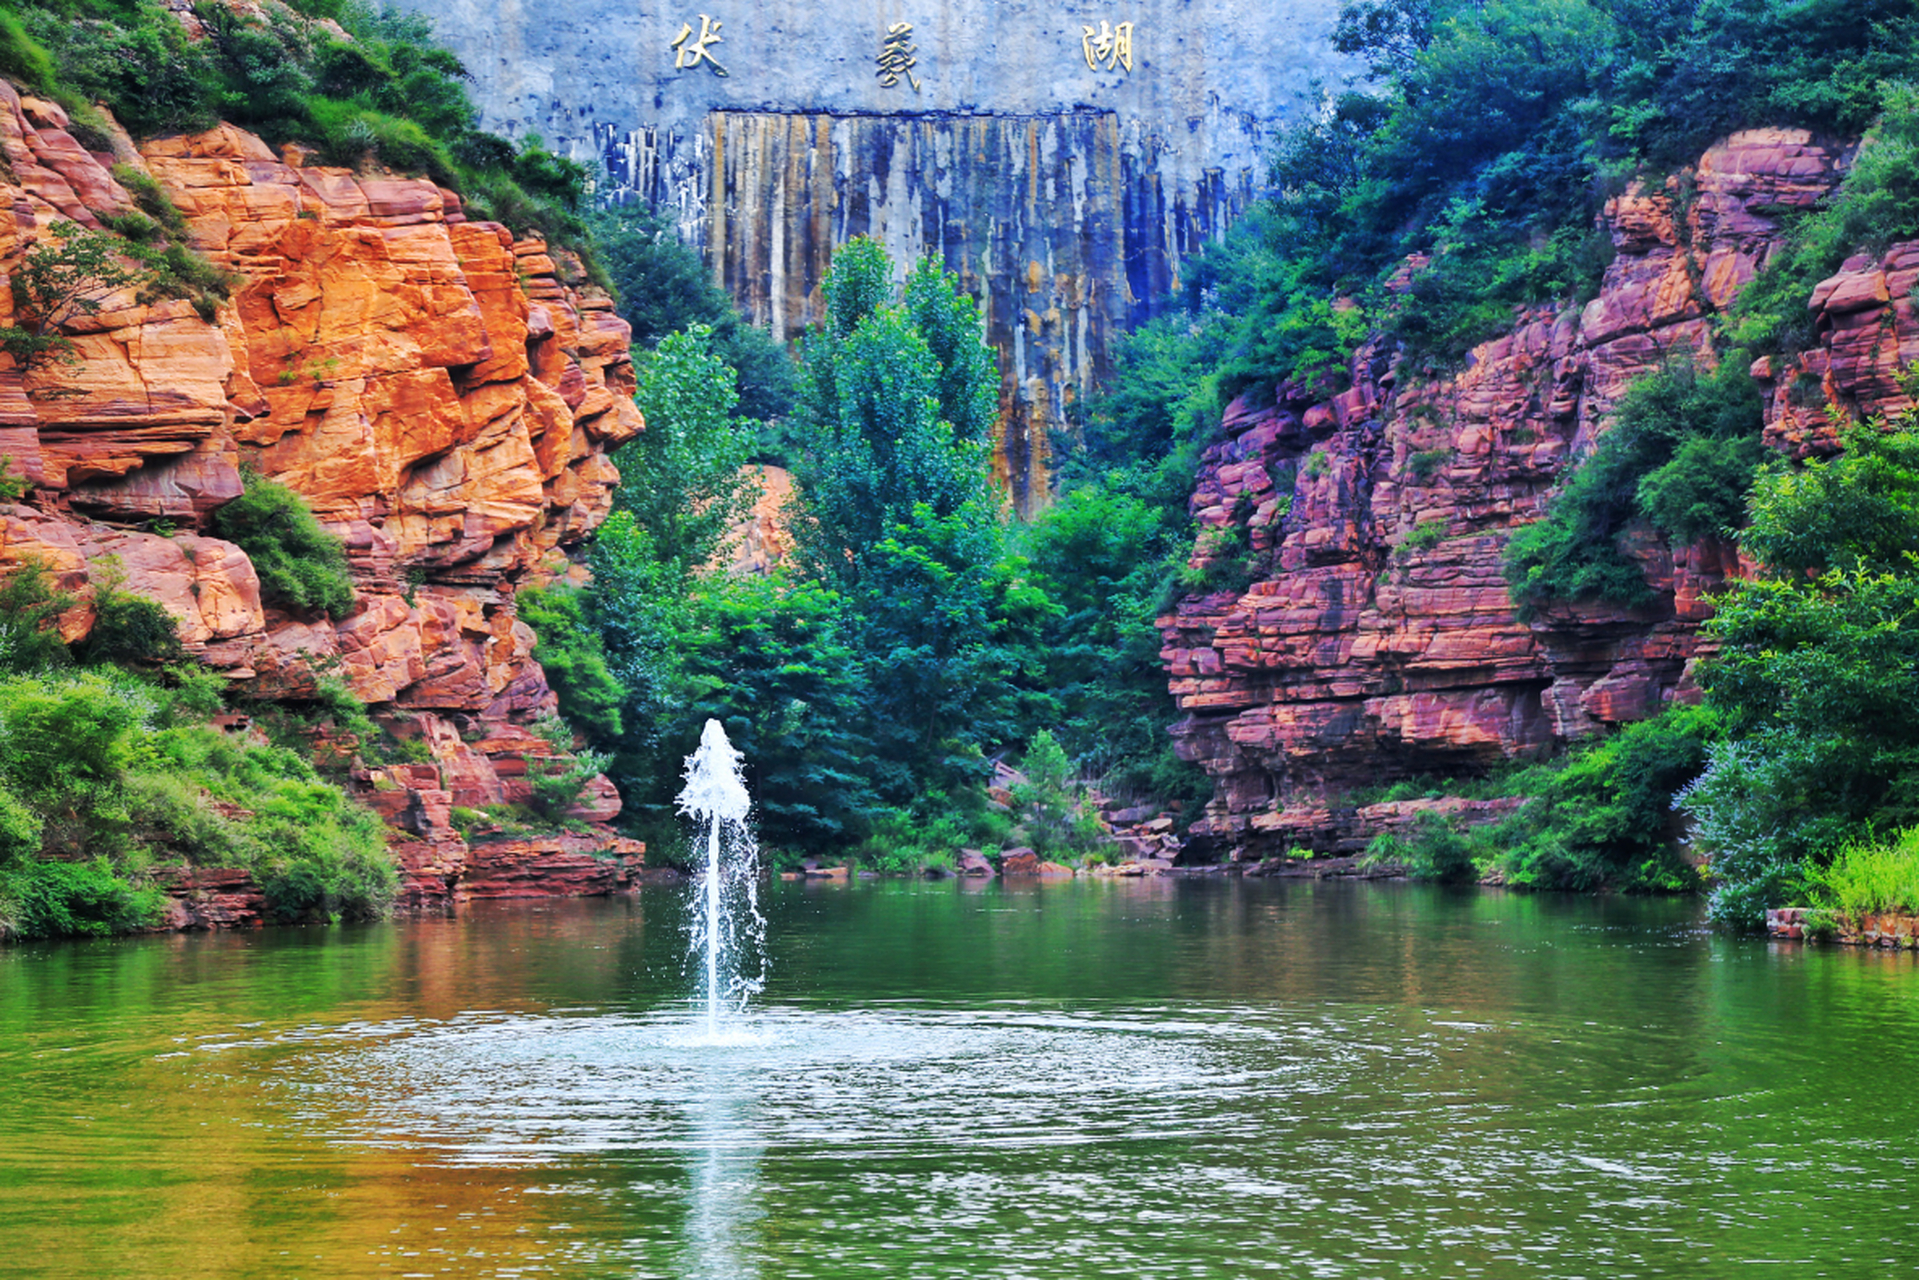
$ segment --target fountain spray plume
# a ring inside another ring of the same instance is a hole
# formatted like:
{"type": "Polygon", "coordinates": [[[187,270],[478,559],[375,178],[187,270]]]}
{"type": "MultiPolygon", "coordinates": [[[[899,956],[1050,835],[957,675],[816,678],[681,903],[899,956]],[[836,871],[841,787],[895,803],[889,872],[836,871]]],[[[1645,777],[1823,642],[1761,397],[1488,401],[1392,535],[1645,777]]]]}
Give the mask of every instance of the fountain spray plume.
{"type": "Polygon", "coordinates": [[[759,970],[764,922],[757,908],[757,847],[746,821],[752,804],[741,775],[741,754],[733,748],[718,720],[707,720],[698,749],[686,759],[685,785],[677,800],[678,810],[704,825],[705,857],[695,897],[692,924],[692,951],[703,960],[707,1033],[717,1037],[722,1014],[730,1000],[742,1002],[760,987],[759,970]]]}

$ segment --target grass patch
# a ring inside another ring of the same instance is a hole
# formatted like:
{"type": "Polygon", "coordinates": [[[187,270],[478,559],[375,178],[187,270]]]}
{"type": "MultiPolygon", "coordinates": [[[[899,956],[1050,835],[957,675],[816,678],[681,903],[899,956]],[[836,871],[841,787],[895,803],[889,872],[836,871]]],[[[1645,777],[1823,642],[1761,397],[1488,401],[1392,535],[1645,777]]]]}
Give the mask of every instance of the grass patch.
{"type": "Polygon", "coordinates": [[[1846,842],[1829,865],[1808,870],[1805,883],[1815,905],[1856,917],[1868,914],[1919,914],[1919,826],[1908,827],[1881,841],[1868,837],[1846,842]]]}

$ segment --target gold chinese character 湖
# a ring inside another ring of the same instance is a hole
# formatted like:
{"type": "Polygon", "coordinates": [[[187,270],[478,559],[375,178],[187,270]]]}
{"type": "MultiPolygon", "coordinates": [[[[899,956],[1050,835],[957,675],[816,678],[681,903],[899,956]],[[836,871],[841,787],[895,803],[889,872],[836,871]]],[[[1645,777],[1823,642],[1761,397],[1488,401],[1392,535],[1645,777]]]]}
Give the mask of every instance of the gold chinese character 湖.
{"type": "Polygon", "coordinates": [[[670,46],[676,51],[675,68],[681,70],[692,69],[705,61],[717,76],[725,76],[729,73],[711,54],[709,46],[722,41],[719,31],[722,24],[708,15],[700,14],[700,30],[696,36],[690,23],[684,24],[682,30],[670,46]]]}
{"type": "Polygon", "coordinates": [[[1134,23],[1129,21],[1114,25],[1102,20],[1097,31],[1092,26],[1083,26],[1083,51],[1088,68],[1097,71],[1104,62],[1109,70],[1123,69],[1129,73],[1133,68],[1133,53],[1132,48],[1134,23]]]}
{"type": "Polygon", "coordinates": [[[916,47],[910,43],[912,28],[909,23],[897,23],[890,26],[876,61],[878,69],[876,74],[883,88],[893,88],[904,78],[916,92],[920,91],[921,81],[911,73],[916,64],[916,47]]]}

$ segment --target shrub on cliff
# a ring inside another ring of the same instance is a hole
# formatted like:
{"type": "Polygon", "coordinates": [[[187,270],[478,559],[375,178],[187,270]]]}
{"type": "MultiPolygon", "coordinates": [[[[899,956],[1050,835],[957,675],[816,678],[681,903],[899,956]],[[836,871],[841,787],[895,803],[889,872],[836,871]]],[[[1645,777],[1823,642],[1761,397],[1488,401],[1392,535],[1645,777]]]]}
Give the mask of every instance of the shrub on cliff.
{"type": "Polygon", "coordinates": [[[296,491],[269,480],[250,468],[243,470],[244,493],[214,511],[211,522],[214,533],[244,549],[260,578],[264,602],[299,612],[321,612],[334,617],[343,616],[353,603],[355,593],[342,540],[324,530],[303,498],[296,491]]]}
{"type": "Polygon", "coordinates": [[[379,823],[292,751],[258,745],[206,723],[208,691],[189,675],[173,690],[110,668],[0,678],[0,924],[22,936],[119,930],[151,923],[163,900],[149,885],[150,867],[176,864],[249,868],[283,917],[378,915],[390,904],[398,880],[379,823]]]}
{"type": "Polygon", "coordinates": [[[428,177],[465,193],[473,212],[584,251],[588,237],[579,215],[588,176],[585,166],[546,151],[535,138],[518,145],[476,129],[477,114],[462,84],[468,74],[452,54],[436,46],[425,17],[396,8],[306,0],[243,11],[216,3],[195,11],[207,38],[191,40],[175,15],[157,0],[26,0],[0,15],[0,71],[62,101],[84,143],[99,151],[111,146],[93,102],[103,102],[136,138],[206,128],[221,118],[241,124],[276,144],[292,140],[315,146],[328,163],[358,165],[368,160],[428,177]]]}
{"type": "Polygon", "coordinates": [[[1755,472],[1767,454],[1760,438],[1761,400],[1741,352],[1732,352],[1708,373],[1687,360],[1674,362],[1635,383],[1617,405],[1613,422],[1589,456],[1576,464],[1542,520],[1515,531],[1506,549],[1506,573],[1512,598],[1522,618],[1553,602],[1601,599],[1631,608],[1651,602],[1652,594],[1638,562],[1620,545],[1633,523],[1641,521],[1675,543],[1736,534],[1755,472]]]}
{"type": "Polygon", "coordinates": [[[68,322],[97,313],[114,294],[150,284],[154,273],[128,264],[128,252],[138,250],[114,236],[84,229],[69,221],[56,221],[50,229],[52,238],[36,241],[10,276],[16,324],[0,327],[0,346],[24,369],[52,359],[71,364],[77,362],[76,348],[61,330],[68,322]]]}
{"type": "Polygon", "coordinates": [[[76,603],[73,596],[54,587],[44,562],[29,559],[0,581],[0,670],[29,671],[45,667],[66,665],[72,659],[58,629],[59,616],[76,603]]]}
{"type": "MultiPolygon", "coordinates": [[[[1878,254],[1894,241],[1919,237],[1919,90],[1907,82],[1885,85],[1883,112],[1861,143],[1857,157],[1827,205],[1789,223],[1785,242],[1769,256],[1766,268],[1746,287],[1732,308],[1728,330],[1731,340],[1760,353],[1796,352],[1815,345],[1814,315],[1807,306],[1816,285],[1838,271],[1847,257],[1864,249],[1878,254]]],[[[1902,73],[1912,75],[1910,62],[1902,73]]]]}
{"type": "Polygon", "coordinates": [[[626,693],[609,669],[601,636],[591,621],[588,601],[579,589],[562,586],[524,588],[514,596],[518,617],[533,629],[537,638],[532,657],[540,664],[558,699],[561,716],[593,744],[608,744],[617,740],[623,732],[621,706],[626,693]]]}
{"type": "Polygon", "coordinates": [[[87,636],[74,647],[74,656],[84,663],[107,663],[153,665],[180,659],[184,652],[178,633],[177,619],[155,600],[124,590],[125,575],[117,558],[111,557],[94,566],[94,622],[87,636]]]}

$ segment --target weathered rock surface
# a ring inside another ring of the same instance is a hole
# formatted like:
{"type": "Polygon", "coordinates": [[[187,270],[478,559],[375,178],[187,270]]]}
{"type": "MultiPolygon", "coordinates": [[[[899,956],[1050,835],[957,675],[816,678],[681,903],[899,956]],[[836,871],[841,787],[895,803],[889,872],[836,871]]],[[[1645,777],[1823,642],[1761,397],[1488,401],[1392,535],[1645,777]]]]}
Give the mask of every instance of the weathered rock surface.
{"type": "MultiPolygon", "coordinates": [[[[1709,150],[1696,168],[1682,217],[1673,192],[1634,188],[1608,204],[1603,217],[1618,250],[1598,297],[1577,314],[1524,313],[1509,334],[1474,350],[1461,371],[1437,377],[1369,348],[1356,357],[1351,389],[1323,402],[1287,385],[1262,406],[1243,398],[1227,411],[1223,441],[1206,451],[1191,506],[1203,527],[1241,526],[1271,567],[1247,591],[1187,597],[1161,623],[1172,691],[1186,716],[1174,729],[1180,751],[1218,779],[1217,795],[1193,833],[1238,857],[1264,857],[1297,846],[1329,853],[1383,827],[1337,802],[1345,790],[1418,773],[1459,770],[1551,751],[1600,727],[1646,717],[1672,699],[1690,699],[1710,590],[1739,569],[1735,548],[1715,540],[1673,549],[1647,531],[1632,545],[1659,602],[1637,613],[1598,603],[1554,608],[1526,623],[1515,618],[1501,567],[1507,537],[1540,516],[1569,463],[1590,450],[1624,388],[1677,352],[1712,359],[1709,316],[1729,304],[1778,243],[1781,215],[1813,204],[1835,184],[1844,160],[1796,130],[1743,132],[1709,150]]],[[[1893,371],[1919,354],[1910,289],[1919,277],[1919,245],[1895,245],[1877,260],[1855,259],[1814,298],[1821,344],[1796,360],[1753,370],[1771,384],[1767,440],[1799,454],[1835,447],[1820,409],[1830,399],[1863,412],[1906,405],[1893,371]]]]}
{"type": "MultiPolygon", "coordinates": [[[[90,629],[92,592],[114,577],[169,609],[191,654],[261,695],[302,698],[326,670],[337,672],[398,737],[423,741],[430,763],[361,774],[370,798],[400,831],[408,906],[444,907],[468,890],[469,849],[449,823],[450,809],[526,802],[529,772],[557,753],[528,726],[557,708],[513,599],[606,516],[617,475],[606,453],[639,431],[626,325],[565,259],[497,224],[468,221],[457,196],[426,181],[310,165],[298,147],[279,155],[244,130],[224,127],[115,149],[165,190],[186,219],[191,247],[235,280],[230,299],[208,320],[182,299],[143,303],[127,292],[67,326],[79,360],[20,369],[0,355],[0,454],[34,485],[24,502],[0,508],[0,574],[35,559],[81,601],[61,622],[69,641],[90,629]],[[263,604],[258,576],[240,547],[205,534],[209,512],[241,492],[243,464],[300,492],[347,546],[359,598],[344,618],[294,617],[263,604]]],[[[88,153],[67,133],[64,112],[0,86],[0,267],[13,266],[63,220],[98,228],[100,216],[134,208],[107,155],[88,153]]],[[[479,884],[600,893],[624,883],[624,874],[572,865],[576,844],[615,847],[603,824],[592,835],[491,844],[479,884]]],[[[618,815],[618,796],[603,777],[590,784],[574,819],[601,825],[618,815]]],[[[191,921],[240,922],[249,908],[187,907],[191,921]]],[[[183,904],[204,893],[195,871],[179,887],[183,904]]],[[[11,295],[0,289],[0,325],[13,322],[11,295]]]]}

